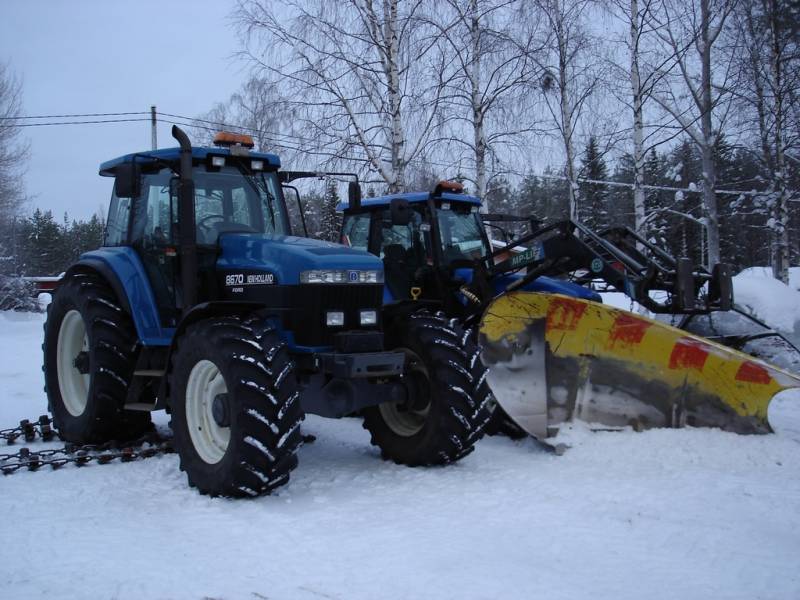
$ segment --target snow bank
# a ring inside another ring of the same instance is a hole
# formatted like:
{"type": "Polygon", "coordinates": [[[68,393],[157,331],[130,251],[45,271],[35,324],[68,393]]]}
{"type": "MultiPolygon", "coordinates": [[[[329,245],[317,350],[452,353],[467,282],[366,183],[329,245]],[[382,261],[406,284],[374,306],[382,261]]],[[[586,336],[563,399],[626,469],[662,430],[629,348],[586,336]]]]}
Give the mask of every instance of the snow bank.
{"type": "Polygon", "coordinates": [[[800,339],[800,291],[796,288],[800,287],[800,268],[795,267],[790,270],[790,280],[792,284],[788,286],[782,282],[772,277],[771,270],[763,267],[752,267],[744,270],[733,278],[735,303],[742,309],[765,322],[766,324],[791,338],[797,344],[800,339]]]}
{"type": "MultiPolygon", "coordinates": [[[[772,270],[771,267],[750,267],[741,271],[738,275],[773,278],[772,270]]],[[[789,287],[795,290],[800,290],[800,267],[789,267],[789,287]]]]}

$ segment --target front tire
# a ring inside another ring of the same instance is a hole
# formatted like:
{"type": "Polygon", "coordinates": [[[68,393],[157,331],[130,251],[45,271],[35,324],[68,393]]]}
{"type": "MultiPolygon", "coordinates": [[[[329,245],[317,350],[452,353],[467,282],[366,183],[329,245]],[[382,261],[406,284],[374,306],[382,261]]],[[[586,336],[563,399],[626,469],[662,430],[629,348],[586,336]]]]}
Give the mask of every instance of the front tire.
{"type": "Polygon", "coordinates": [[[296,453],[301,443],[300,424],[303,418],[292,363],[272,324],[231,316],[202,321],[191,326],[179,340],[174,354],[170,385],[174,444],[190,485],[204,494],[234,497],[263,495],[288,482],[290,473],[298,464],[296,453]]]}
{"type": "Polygon", "coordinates": [[[491,393],[486,382],[486,371],[479,358],[479,350],[460,327],[440,317],[422,311],[410,315],[407,322],[393,336],[393,347],[404,352],[406,356],[405,376],[408,400],[402,403],[384,403],[364,410],[364,427],[371,433],[371,442],[381,449],[383,457],[399,464],[414,466],[445,464],[458,460],[472,451],[490,417],[491,393]]]}
{"type": "Polygon", "coordinates": [[[82,444],[134,439],[152,428],[149,413],[123,410],[124,405],[133,376],[137,336],[131,318],[119,304],[113,291],[104,279],[96,274],[79,272],[71,275],[60,284],[47,311],[43,342],[45,390],[55,426],[64,441],[82,444]]]}

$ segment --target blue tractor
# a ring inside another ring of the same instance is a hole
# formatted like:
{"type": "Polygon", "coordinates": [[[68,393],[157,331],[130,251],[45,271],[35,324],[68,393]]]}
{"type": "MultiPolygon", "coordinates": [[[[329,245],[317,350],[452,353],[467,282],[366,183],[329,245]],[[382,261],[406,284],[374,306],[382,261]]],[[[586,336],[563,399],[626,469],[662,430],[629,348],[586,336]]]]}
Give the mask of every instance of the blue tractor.
{"type": "MultiPolygon", "coordinates": [[[[193,147],[183,130],[172,128],[180,147],[125,155],[100,165],[100,174],[115,179],[103,248],[87,253],[68,269],[48,309],[43,345],[46,391],[55,426],[64,440],[80,444],[135,438],[151,428],[150,411],[170,411],[174,445],[190,485],[210,495],[253,496],[267,493],[288,481],[302,441],[300,426],[306,412],[335,418],[358,411],[383,457],[410,466],[453,463],[471,451],[489,417],[490,395],[477,348],[460,326],[414,302],[385,304],[383,262],[365,250],[293,236],[282,188],[303,173],[281,170],[278,156],[254,152],[249,137],[220,133],[213,148],[193,147]]],[[[356,178],[349,186],[350,209],[359,210],[360,189],[356,178]]]]}

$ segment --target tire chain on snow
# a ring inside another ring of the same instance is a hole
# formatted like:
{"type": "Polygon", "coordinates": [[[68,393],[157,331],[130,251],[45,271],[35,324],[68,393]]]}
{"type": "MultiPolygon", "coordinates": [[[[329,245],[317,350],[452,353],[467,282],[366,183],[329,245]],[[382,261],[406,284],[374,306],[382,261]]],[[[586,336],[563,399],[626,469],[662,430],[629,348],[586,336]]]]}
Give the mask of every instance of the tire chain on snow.
{"type": "MultiPolygon", "coordinates": [[[[18,452],[9,454],[0,454],[0,471],[4,475],[9,475],[21,469],[36,471],[43,467],[49,466],[54,470],[71,463],[79,467],[95,462],[99,464],[107,464],[118,459],[122,462],[129,462],[135,460],[173,452],[171,440],[154,433],[149,433],[135,440],[123,442],[111,441],[101,444],[89,444],[85,445],[67,444],[63,447],[33,451],[26,447],[21,448],[18,452]]],[[[18,427],[0,430],[0,437],[11,446],[20,436],[27,442],[33,442],[37,436],[43,441],[52,441],[56,435],[48,416],[42,415],[35,423],[23,419],[18,427]]]]}

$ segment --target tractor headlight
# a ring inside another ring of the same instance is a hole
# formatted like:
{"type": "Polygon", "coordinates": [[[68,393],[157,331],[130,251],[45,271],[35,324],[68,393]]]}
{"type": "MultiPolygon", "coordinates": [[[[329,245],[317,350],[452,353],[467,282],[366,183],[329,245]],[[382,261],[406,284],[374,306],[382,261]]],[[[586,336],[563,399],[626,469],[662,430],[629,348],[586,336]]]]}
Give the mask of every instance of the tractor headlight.
{"type": "Polygon", "coordinates": [[[383,271],[373,270],[308,270],[300,273],[300,283],[307,284],[368,283],[383,283],[384,279],[383,275],[383,271]]]}
{"type": "Polygon", "coordinates": [[[342,327],[344,324],[344,312],[340,311],[330,311],[326,313],[326,325],[329,327],[342,327]]]}
{"type": "Polygon", "coordinates": [[[377,311],[373,310],[360,310],[360,324],[363,326],[371,326],[377,324],[377,311]]]}
{"type": "Polygon", "coordinates": [[[252,160],[251,163],[251,170],[256,171],[263,171],[264,169],[264,162],[261,160],[252,160]]]}
{"type": "Polygon", "coordinates": [[[216,168],[220,168],[225,166],[225,157],[221,156],[212,156],[211,161],[212,166],[216,168]]]}
{"type": "Polygon", "coordinates": [[[384,280],[383,275],[383,271],[371,270],[365,271],[359,271],[359,283],[383,283],[384,280]]]}
{"type": "Polygon", "coordinates": [[[344,271],[334,270],[309,270],[300,273],[300,283],[309,284],[315,283],[319,284],[332,283],[346,283],[345,273],[344,271]]]}

